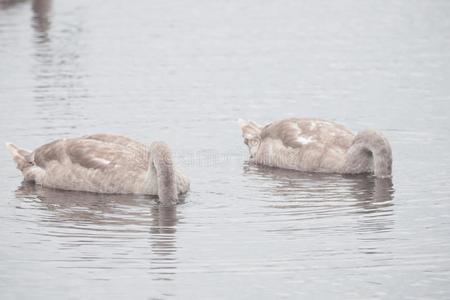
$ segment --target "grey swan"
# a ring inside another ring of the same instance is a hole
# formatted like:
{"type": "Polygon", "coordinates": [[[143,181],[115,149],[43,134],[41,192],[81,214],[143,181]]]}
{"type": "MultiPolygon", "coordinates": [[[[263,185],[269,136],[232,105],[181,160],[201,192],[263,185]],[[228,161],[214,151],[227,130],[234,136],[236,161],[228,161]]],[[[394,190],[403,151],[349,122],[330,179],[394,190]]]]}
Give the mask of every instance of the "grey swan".
{"type": "Polygon", "coordinates": [[[69,138],[59,139],[40,147],[33,151],[22,149],[10,143],[6,143],[6,147],[11,153],[18,169],[22,172],[25,181],[32,182],[45,187],[68,190],[113,194],[135,194],[158,195],[161,205],[172,205],[178,203],[179,195],[188,192],[190,183],[188,178],[173,165],[171,152],[168,146],[162,142],[153,142],[150,147],[124,136],[109,134],[96,134],[75,138],[69,138]]]}
{"type": "Polygon", "coordinates": [[[289,118],[262,126],[252,121],[239,120],[242,135],[249,151],[250,161],[259,164],[274,167],[310,172],[351,174],[370,173],[379,178],[390,178],[392,173],[392,151],[389,141],[380,133],[374,130],[364,130],[355,135],[348,129],[337,123],[320,119],[308,118],[289,118]]]}

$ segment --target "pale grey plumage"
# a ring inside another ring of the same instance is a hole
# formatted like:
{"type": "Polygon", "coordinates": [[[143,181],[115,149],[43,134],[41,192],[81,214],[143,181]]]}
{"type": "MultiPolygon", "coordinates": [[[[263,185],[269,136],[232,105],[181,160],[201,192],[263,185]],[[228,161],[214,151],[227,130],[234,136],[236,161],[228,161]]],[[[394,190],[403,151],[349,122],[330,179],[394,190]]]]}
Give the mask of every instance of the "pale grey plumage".
{"type": "Polygon", "coordinates": [[[244,143],[249,147],[250,160],[256,163],[269,166],[311,172],[338,173],[354,174],[361,173],[373,173],[378,177],[390,177],[392,169],[392,154],[389,142],[381,133],[371,130],[365,130],[355,136],[350,130],[334,122],[319,119],[303,118],[290,118],[261,126],[254,122],[240,120],[240,125],[244,139],[244,143]]]}
{"type": "Polygon", "coordinates": [[[141,194],[158,195],[162,204],[169,205],[176,203],[178,199],[178,195],[187,192],[189,188],[189,179],[173,166],[170,150],[166,144],[159,142],[153,143],[150,147],[126,137],[118,135],[106,134],[97,134],[78,138],[60,139],[44,145],[32,152],[21,149],[7,142],[7,147],[13,156],[18,168],[24,174],[24,179],[48,187],[66,190],[72,190],[116,194],[141,194]]]}

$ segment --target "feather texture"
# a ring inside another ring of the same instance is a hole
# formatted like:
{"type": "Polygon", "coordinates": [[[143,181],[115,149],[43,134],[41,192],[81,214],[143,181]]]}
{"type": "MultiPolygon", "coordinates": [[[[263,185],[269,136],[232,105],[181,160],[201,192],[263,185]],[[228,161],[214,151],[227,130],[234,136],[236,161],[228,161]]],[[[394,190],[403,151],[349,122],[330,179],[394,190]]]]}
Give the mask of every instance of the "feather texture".
{"type": "MultiPolygon", "coordinates": [[[[141,143],[124,136],[108,134],[97,134],[76,138],[60,139],[44,145],[27,155],[31,158],[31,164],[19,167],[27,181],[33,181],[38,184],[48,187],[67,190],[73,190],[103,193],[126,194],[130,193],[158,195],[168,201],[176,200],[178,194],[187,192],[189,188],[189,179],[170,164],[171,172],[170,186],[166,188],[158,184],[159,181],[168,182],[159,176],[168,176],[167,167],[164,174],[158,173],[158,164],[155,168],[155,155],[150,148],[141,143]],[[162,189],[165,194],[161,194],[162,189]]],[[[164,149],[167,157],[171,157],[169,147],[162,143],[157,143],[159,150],[164,149]]]]}
{"type": "Polygon", "coordinates": [[[365,131],[355,136],[350,130],[335,122],[309,118],[291,118],[273,122],[263,127],[254,128],[256,123],[241,121],[240,125],[245,143],[249,148],[250,160],[259,164],[288,169],[310,172],[341,173],[368,173],[372,172],[379,177],[389,177],[391,173],[392,157],[389,142],[382,134],[375,131],[365,131]],[[256,142],[248,142],[249,135],[256,142]]]}

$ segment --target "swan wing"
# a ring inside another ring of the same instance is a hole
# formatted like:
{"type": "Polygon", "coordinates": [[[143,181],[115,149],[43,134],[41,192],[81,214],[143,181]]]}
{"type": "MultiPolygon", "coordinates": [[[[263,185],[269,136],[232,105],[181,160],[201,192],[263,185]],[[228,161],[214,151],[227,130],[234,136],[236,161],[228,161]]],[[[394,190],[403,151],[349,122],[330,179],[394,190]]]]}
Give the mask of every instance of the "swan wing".
{"type": "Polygon", "coordinates": [[[40,147],[33,152],[33,157],[36,168],[35,181],[40,184],[49,187],[68,190],[77,190],[106,193],[138,193],[143,191],[143,184],[148,167],[148,153],[144,151],[140,152],[125,146],[115,143],[106,143],[98,140],[83,138],[75,138],[73,139],[64,139],[58,140],[40,147]]]}
{"type": "Polygon", "coordinates": [[[72,139],[66,139],[58,140],[40,147],[34,151],[34,161],[37,166],[44,168],[52,163],[60,168],[68,168],[72,165],[80,166],[86,169],[93,169],[111,172],[113,170],[121,169],[125,168],[130,169],[147,169],[148,156],[144,149],[140,152],[118,143],[106,143],[99,140],[84,138],[74,138],[72,139]]]}
{"type": "Polygon", "coordinates": [[[283,145],[287,147],[300,148],[312,144],[316,146],[323,146],[343,143],[348,144],[354,135],[346,128],[336,123],[319,119],[314,119],[304,118],[305,119],[296,118],[283,120],[269,124],[263,130],[261,135],[263,139],[266,138],[278,139],[282,141],[283,145]]]}
{"type": "Polygon", "coordinates": [[[281,140],[285,147],[299,148],[311,143],[314,137],[310,132],[306,136],[305,127],[306,123],[299,119],[288,119],[275,122],[271,123],[264,128],[261,135],[262,139],[268,138],[281,140]]]}
{"type": "Polygon", "coordinates": [[[147,147],[143,144],[125,136],[113,134],[109,134],[101,133],[99,134],[95,134],[91,135],[83,136],[84,139],[95,140],[100,141],[106,143],[116,144],[124,146],[131,148],[139,149],[139,147],[143,149],[147,147]]]}

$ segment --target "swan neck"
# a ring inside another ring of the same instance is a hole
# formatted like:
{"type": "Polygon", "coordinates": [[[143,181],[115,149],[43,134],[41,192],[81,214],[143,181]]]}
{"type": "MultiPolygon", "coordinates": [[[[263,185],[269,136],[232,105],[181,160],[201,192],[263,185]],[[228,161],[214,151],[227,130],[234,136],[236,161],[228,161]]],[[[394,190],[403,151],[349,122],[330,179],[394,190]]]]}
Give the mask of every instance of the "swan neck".
{"type": "Polygon", "coordinates": [[[170,206],[176,204],[178,200],[178,197],[176,185],[176,180],[175,173],[173,165],[171,153],[167,145],[159,142],[152,143],[150,150],[151,162],[150,164],[156,174],[157,179],[158,197],[159,195],[160,204],[164,206],[170,206]]]}

